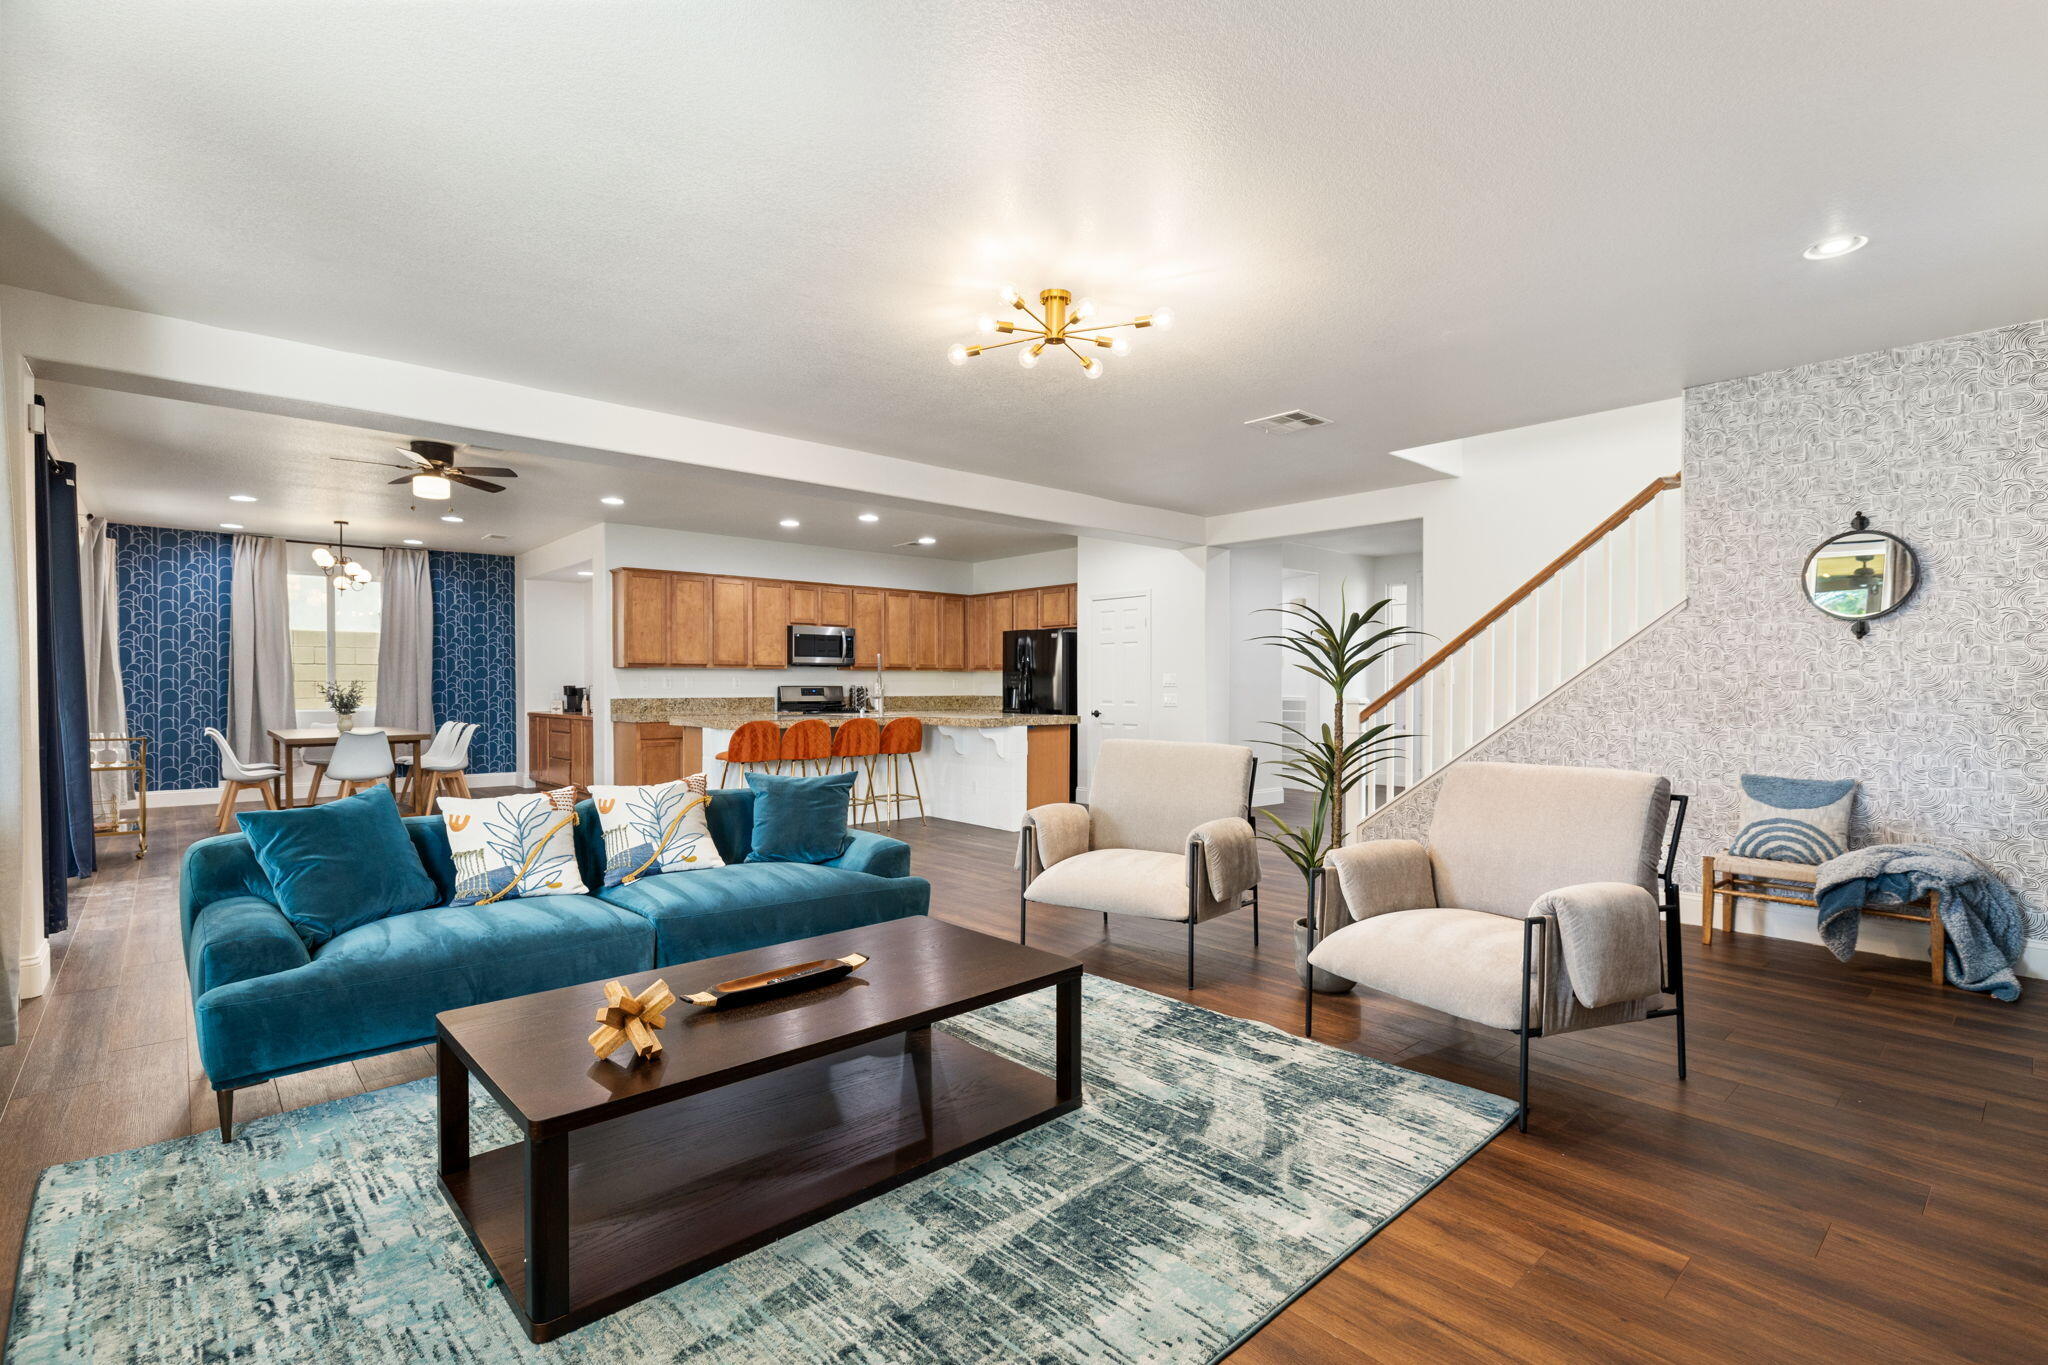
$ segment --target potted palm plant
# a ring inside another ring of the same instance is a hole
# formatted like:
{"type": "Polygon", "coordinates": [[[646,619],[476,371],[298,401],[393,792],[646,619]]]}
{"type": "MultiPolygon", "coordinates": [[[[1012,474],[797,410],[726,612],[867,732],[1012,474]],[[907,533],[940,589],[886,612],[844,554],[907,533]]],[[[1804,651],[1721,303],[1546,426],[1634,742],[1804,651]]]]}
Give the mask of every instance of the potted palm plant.
{"type": "MultiPolygon", "coordinates": [[[[1415,630],[1386,624],[1381,618],[1391,599],[1383,599],[1362,612],[1352,611],[1341,594],[1335,618],[1302,601],[1264,609],[1284,617],[1280,631],[1254,638],[1254,643],[1269,643],[1292,655],[1295,667],[1330,688],[1334,699],[1330,719],[1315,733],[1283,722],[1270,722],[1283,736],[1268,742],[1280,752],[1279,770],[1315,794],[1312,815],[1299,827],[1268,809],[1259,811],[1269,826],[1258,836],[1275,845],[1304,876],[1310,916],[1316,913],[1316,880],[1326,855],[1345,842],[1347,793],[1366,779],[1374,768],[1399,752],[1399,742],[1408,738],[1385,723],[1365,726],[1352,735],[1346,724],[1347,690],[1371,665],[1394,651],[1415,630]]],[[[1298,969],[1314,989],[1327,992],[1347,991],[1353,983],[1319,970],[1311,974],[1306,961],[1308,919],[1296,921],[1298,969]]]]}
{"type": "Polygon", "coordinates": [[[329,682],[321,685],[321,695],[336,715],[337,730],[345,732],[353,729],[355,714],[363,704],[365,688],[361,680],[353,680],[346,682],[329,682]]]}

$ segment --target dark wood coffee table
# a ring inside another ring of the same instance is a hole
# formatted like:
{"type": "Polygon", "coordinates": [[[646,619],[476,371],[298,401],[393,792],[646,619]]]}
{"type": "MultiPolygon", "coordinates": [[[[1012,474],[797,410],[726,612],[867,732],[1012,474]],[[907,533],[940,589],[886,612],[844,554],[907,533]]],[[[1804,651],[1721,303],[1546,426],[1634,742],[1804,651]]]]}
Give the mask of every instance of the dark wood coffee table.
{"type": "Polygon", "coordinates": [[[655,1061],[626,1065],[627,1051],[595,1064],[585,1040],[603,996],[599,982],[460,1009],[438,1015],[440,1186],[532,1341],[549,1340],[1081,1105],[1080,963],[920,916],[621,978],[630,992],[661,976],[679,996],[723,981],[812,959],[866,953],[872,961],[848,978],[808,992],[726,1010],[672,1007],[655,1061]],[[1057,989],[1056,1074],[1049,1077],[928,1027],[936,1021],[1049,986],[1057,989]],[[470,1156],[468,1080],[473,1073],[523,1131],[523,1142],[470,1156]]]}

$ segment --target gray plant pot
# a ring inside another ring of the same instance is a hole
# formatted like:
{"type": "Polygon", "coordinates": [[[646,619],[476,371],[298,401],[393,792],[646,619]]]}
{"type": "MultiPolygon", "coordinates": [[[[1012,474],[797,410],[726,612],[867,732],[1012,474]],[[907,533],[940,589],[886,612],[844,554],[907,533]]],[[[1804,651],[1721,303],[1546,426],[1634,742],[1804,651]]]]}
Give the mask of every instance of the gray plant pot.
{"type": "Polygon", "coordinates": [[[1356,982],[1319,968],[1310,968],[1307,961],[1308,949],[1308,922],[1305,917],[1294,920],[1295,960],[1297,979],[1317,993],[1326,994],[1341,994],[1351,992],[1356,982]]]}

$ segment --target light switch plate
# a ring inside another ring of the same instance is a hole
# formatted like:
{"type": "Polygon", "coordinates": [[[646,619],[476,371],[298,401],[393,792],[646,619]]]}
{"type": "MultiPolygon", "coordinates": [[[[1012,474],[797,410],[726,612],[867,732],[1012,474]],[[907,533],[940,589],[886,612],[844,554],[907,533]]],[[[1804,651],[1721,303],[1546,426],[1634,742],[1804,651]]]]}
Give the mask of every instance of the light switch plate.
{"type": "Polygon", "coordinates": [[[1178,694],[1174,691],[1167,691],[1162,693],[1161,703],[1163,707],[1177,707],[1178,703],[1178,694]]]}
{"type": "Polygon", "coordinates": [[[1177,687],[1177,674],[1171,673],[1167,673],[1162,675],[1161,683],[1162,687],[1171,689],[1177,687]]]}

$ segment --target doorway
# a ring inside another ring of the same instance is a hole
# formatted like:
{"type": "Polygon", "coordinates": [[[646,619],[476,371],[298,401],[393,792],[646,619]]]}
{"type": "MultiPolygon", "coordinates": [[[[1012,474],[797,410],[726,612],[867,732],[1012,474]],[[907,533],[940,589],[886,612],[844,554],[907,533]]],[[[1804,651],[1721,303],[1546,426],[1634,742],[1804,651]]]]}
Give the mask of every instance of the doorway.
{"type": "Polygon", "coordinates": [[[1146,738],[1150,736],[1151,600],[1147,591],[1090,598],[1087,625],[1089,648],[1082,654],[1086,667],[1081,757],[1083,781],[1092,775],[1096,753],[1103,738],[1146,738]]]}

